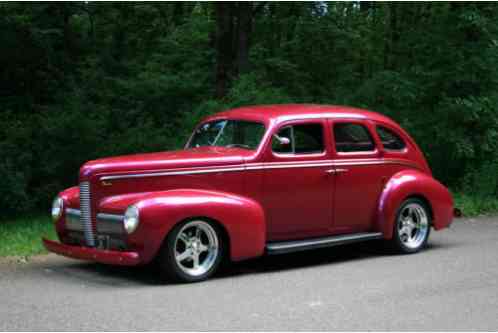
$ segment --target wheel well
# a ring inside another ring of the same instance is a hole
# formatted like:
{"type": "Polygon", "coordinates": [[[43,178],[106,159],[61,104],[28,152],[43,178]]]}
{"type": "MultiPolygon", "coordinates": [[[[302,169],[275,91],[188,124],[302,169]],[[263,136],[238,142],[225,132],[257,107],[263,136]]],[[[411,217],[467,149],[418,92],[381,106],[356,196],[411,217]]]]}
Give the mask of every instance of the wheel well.
{"type": "Polygon", "coordinates": [[[422,201],[426,206],[428,208],[431,220],[431,225],[432,225],[434,218],[434,216],[432,206],[427,198],[426,198],[422,195],[418,194],[414,194],[407,197],[405,200],[412,198],[418,199],[422,201]]]}
{"type": "Polygon", "coordinates": [[[203,216],[196,216],[194,217],[190,217],[182,220],[176,223],[170,230],[164,238],[163,242],[163,246],[167,241],[168,235],[172,232],[175,227],[182,223],[195,220],[201,220],[209,222],[215,225],[220,232],[221,234],[222,241],[224,245],[224,249],[226,257],[225,259],[230,259],[230,238],[228,233],[224,225],[215,219],[209,217],[203,216]]]}
{"type": "Polygon", "coordinates": [[[223,244],[224,244],[224,255],[226,255],[227,256],[223,259],[230,259],[230,238],[228,232],[225,227],[222,223],[214,219],[207,217],[199,217],[200,219],[204,219],[212,223],[217,226],[218,230],[220,230],[223,244]]]}

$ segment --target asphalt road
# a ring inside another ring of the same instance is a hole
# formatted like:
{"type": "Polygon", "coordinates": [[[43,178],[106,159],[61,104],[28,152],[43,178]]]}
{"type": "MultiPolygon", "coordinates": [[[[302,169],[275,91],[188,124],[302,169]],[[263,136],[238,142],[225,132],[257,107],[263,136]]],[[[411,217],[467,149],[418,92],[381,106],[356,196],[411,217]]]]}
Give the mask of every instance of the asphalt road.
{"type": "Polygon", "coordinates": [[[432,233],[428,249],[418,254],[406,256],[387,254],[371,243],[359,244],[248,261],[230,266],[217,276],[207,282],[185,285],[162,284],[156,277],[153,269],[120,268],[81,262],[52,255],[38,257],[26,264],[0,262],[0,330],[461,330],[498,330],[498,218],[457,219],[450,229],[432,233]]]}

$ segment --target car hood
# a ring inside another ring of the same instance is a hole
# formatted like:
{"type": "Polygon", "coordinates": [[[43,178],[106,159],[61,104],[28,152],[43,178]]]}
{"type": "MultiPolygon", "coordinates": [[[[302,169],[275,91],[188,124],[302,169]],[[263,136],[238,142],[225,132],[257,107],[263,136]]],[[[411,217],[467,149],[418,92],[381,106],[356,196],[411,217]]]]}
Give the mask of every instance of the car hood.
{"type": "Polygon", "coordinates": [[[246,149],[238,148],[212,147],[200,147],[184,150],[170,151],[164,152],[140,154],[129,155],[98,159],[87,162],[80,168],[80,181],[90,178],[95,175],[111,174],[130,173],[142,171],[171,170],[169,169],[204,167],[209,166],[242,164],[245,158],[251,156],[255,152],[246,149]]]}

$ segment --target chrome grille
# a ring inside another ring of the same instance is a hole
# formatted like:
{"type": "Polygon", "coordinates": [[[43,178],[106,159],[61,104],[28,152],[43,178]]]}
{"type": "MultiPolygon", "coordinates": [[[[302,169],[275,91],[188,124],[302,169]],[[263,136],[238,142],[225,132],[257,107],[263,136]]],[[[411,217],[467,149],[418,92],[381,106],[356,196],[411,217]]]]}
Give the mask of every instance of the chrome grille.
{"type": "Polygon", "coordinates": [[[83,224],[82,223],[81,218],[81,214],[80,210],[69,208],[67,208],[65,212],[66,214],[66,229],[72,231],[84,232],[83,224]]]}
{"type": "Polygon", "coordinates": [[[80,182],[80,199],[81,221],[83,227],[86,243],[88,246],[95,247],[95,237],[92,224],[91,213],[91,205],[90,186],[89,182],[80,182]]]}
{"type": "Polygon", "coordinates": [[[118,215],[102,213],[98,213],[97,216],[97,223],[96,227],[98,235],[102,234],[113,235],[124,235],[125,233],[123,223],[124,215],[118,215]]]}

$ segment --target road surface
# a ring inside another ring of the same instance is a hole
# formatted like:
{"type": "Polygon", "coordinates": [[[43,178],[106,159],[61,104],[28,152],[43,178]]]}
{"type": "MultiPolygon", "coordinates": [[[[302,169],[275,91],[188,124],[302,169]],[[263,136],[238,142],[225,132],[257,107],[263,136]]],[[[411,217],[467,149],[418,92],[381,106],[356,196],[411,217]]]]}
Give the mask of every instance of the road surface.
{"type": "Polygon", "coordinates": [[[184,285],[163,284],[157,278],[154,269],[121,268],[82,262],[53,255],[37,257],[27,263],[0,262],[0,330],[268,330],[498,330],[498,218],[484,218],[456,220],[450,229],[432,233],[428,249],[418,254],[406,256],[387,254],[371,243],[359,244],[287,255],[263,258],[232,265],[207,282],[184,285]]]}

